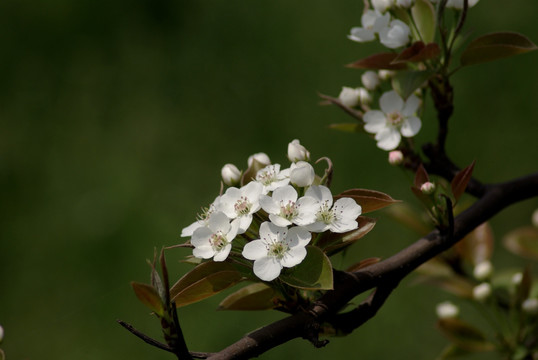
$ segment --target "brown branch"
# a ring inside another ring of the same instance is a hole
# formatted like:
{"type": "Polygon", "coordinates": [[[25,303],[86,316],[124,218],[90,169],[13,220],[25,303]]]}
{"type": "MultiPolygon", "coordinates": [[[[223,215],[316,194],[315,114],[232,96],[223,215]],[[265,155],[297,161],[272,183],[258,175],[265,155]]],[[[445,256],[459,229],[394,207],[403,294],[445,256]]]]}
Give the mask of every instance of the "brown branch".
{"type": "Polygon", "coordinates": [[[435,230],[386,260],[351,273],[335,271],[334,290],[328,292],[306,311],[300,312],[266,326],[247,335],[235,343],[208,358],[209,359],[246,359],[258,356],[272,348],[295,338],[308,336],[311,329],[325,321],[337,318],[337,313],[354,297],[375,287],[385,292],[376,299],[374,294],[371,311],[365,311],[364,319],[354,319],[359,326],[374,315],[395,286],[395,281],[403,278],[419,266],[452,246],[480,224],[489,219],[508,206],[523,200],[538,196],[538,173],[537,173],[508,182],[486,186],[484,196],[455,218],[452,237],[435,230]]]}

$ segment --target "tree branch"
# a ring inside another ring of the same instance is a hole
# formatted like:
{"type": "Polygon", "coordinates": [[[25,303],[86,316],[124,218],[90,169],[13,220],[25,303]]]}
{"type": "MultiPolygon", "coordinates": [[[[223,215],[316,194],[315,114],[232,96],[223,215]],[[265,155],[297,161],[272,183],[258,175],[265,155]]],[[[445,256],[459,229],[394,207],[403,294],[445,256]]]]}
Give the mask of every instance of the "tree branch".
{"type": "Polygon", "coordinates": [[[398,282],[419,266],[452,246],[475,228],[508,206],[523,200],[538,196],[538,172],[506,183],[485,185],[484,195],[470,207],[455,218],[452,237],[435,230],[388,259],[351,273],[334,271],[334,290],[327,292],[306,311],[300,312],[266,326],[247,335],[235,343],[208,358],[213,360],[218,359],[246,359],[255,357],[281,344],[298,337],[308,337],[311,330],[323,322],[338,319],[337,313],[354,297],[377,286],[379,294],[372,297],[369,309],[355,315],[357,327],[374,316],[398,282]]]}

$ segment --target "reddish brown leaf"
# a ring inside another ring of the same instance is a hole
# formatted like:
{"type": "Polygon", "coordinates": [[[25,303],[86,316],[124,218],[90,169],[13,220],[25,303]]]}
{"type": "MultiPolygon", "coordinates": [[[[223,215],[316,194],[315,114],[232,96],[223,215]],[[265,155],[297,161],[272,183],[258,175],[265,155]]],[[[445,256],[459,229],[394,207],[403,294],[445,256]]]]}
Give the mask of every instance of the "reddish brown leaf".
{"type": "Polygon", "coordinates": [[[429,177],[427,172],[422,164],[421,163],[416,172],[414,180],[414,185],[417,189],[421,189],[422,184],[429,181],[429,177]]]}
{"type": "Polygon", "coordinates": [[[451,187],[456,203],[463,193],[464,193],[468,183],[471,178],[475,163],[475,160],[471,164],[456,174],[453,179],[451,183],[451,187]]]}
{"type": "Polygon", "coordinates": [[[358,225],[358,229],[343,233],[339,233],[325,232],[318,241],[316,245],[324,250],[327,254],[331,255],[354,243],[371,231],[375,225],[376,219],[360,216],[357,219],[358,225]]]}
{"type": "Polygon", "coordinates": [[[365,189],[351,189],[343,192],[333,197],[335,200],[346,197],[352,198],[361,206],[363,214],[376,210],[380,209],[395,203],[400,202],[400,200],[396,200],[387,194],[378,191],[365,189]]]}
{"type": "Polygon", "coordinates": [[[439,46],[435,43],[430,43],[426,45],[421,41],[417,41],[409,47],[405,49],[393,60],[391,64],[398,64],[408,62],[419,62],[431,59],[438,57],[441,53],[439,46]]]}
{"type": "Polygon", "coordinates": [[[157,291],[154,287],[150,285],[137,282],[131,282],[131,285],[137,297],[143,304],[149,308],[159,316],[164,316],[164,306],[162,300],[157,291]]]}
{"type": "Polygon", "coordinates": [[[378,53],[365,58],[359,60],[346,66],[351,68],[366,69],[378,69],[399,70],[406,69],[407,65],[403,63],[395,64],[392,63],[398,54],[394,53],[378,53]]]}
{"type": "Polygon", "coordinates": [[[495,349],[495,345],[489,342],[480,330],[458,319],[442,319],[438,321],[437,325],[441,332],[457,346],[470,351],[490,351],[495,349]]]}

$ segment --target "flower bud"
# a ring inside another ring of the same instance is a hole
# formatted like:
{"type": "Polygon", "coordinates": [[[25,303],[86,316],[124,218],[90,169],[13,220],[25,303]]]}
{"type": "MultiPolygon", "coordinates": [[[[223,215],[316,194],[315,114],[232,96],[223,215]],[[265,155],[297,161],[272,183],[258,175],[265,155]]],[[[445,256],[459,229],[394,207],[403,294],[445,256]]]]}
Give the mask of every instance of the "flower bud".
{"type": "Polygon", "coordinates": [[[367,105],[371,103],[372,101],[372,97],[368,91],[367,89],[360,87],[361,88],[357,88],[357,90],[359,97],[359,103],[363,105],[367,105]]]}
{"type": "Polygon", "coordinates": [[[421,192],[426,195],[430,195],[434,193],[435,189],[436,188],[434,183],[428,181],[424,183],[423,183],[420,188],[421,192]]]}
{"type": "Polygon", "coordinates": [[[522,310],[528,314],[534,315],[538,315],[538,299],[536,298],[529,298],[522,302],[522,310]]]}
{"type": "Polygon", "coordinates": [[[406,8],[410,8],[413,4],[414,1],[412,0],[396,0],[396,5],[400,7],[406,8]]]}
{"type": "Polygon", "coordinates": [[[481,283],[473,288],[473,298],[478,301],[481,302],[485,301],[491,294],[492,292],[491,285],[488,283],[481,283]]]}
{"type": "Polygon", "coordinates": [[[302,161],[300,161],[291,165],[290,181],[291,183],[300,187],[306,187],[312,185],[315,177],[315,173],[314,169],[310,163],[302,161]]]}
{"type": "Polygon", "coordinates": [[[382,80],[388,80],[392,78],[395,74],[395,71],[391,70],[379,70],[378,73],[379,78],[382,80]]]}
{"type": "Polygon", "coordinates": [[[404,156],[402,152],[398,150],[394,150],[389,152],[388,161],[391,165],[397,166],[402,164],[404,159],[404,156]]]}
{"type": "Polygon", "coordinates": [[[384,12],[392,6],[394,2],[394,0],[372,0],[371,3],[375,10],[380,12],[382,13],[384,12]]]}
{"type": "Polygon", "coordinates": [[[519,272],[513,275],[511,280],[514,285],[518,285],[521,284],[523,277],[523,273],[519,272]]]}
{"type": "Polygon", "coordinates": [[[490,277],[493,271],[493,267],[490,261],[485,260],[487,261],[483,261],[476,265],[473,271],[473,274],[476,279],[482,281],[490,277]]]}
{"type": "Polygon", "coordinates": [[[532,224],[536,227],[538,227],[538,209],[537,209],[533,212],[532,217],[532,224]]]}
{"type": "Polygon", "coordinates": [[[379,86],[380,82],[379,75],[375,72],[370,70],[365,72],[361,75],[361,80],[364,86],[367,90],[374,90],[379,86]]]}
{"type": "Polygon", "coordinates": [[[271,164],[270,158],[269,158],[267,154],[263,153],[258,153],[251,155],[248,159],[248,165],[250,168],[252,164],[254,160],[255,160],[262,164],[266,166],[271,164]]]}
{"type": "Polygon", "coordinates": [[[0,344],[3,341],[4,337],[4,330],[2,326],[0,324],[0,344]]]}
{"type": "Polygon", "coordinates": [[[241,172],[235,165],[231,164],[225,164],[221,170],[221,174],[223,182],[227,185],[229,186],[233,186],[238,185],[241,177],[241,172]]]}
{"type": "MultiPolygon", "coordinates": [[[[448,0],[446,4],[447,9],[448,8],[452,8],[458,10],[462,10],[464,5],[464,0],[448,0]]],[[[474,6],[478,3],[479,0],[468,0],[468,7],[470,8],[474,6]]]]}
{"type": "Polygon", "coordinates": [[[440,319],[444,319],[455,318],[459,315],[459,308],[455,305],[448,301],[444,301],[446,302],[439,303],[436,307],[436,311],[437,315],[440,319]]]}
{"type": "Polygon", "coordinates": [[[358,89],[356,89],[348,87],[343,87],[339,95],[339,99],[342,104],[348,107],[353,107],[358,105],[359,103],[359,98],[360,94],[358,89]]]}
{"type": "Polygon", "coordinates": [[[293,141],[288,144],[288,152],[287,154],[288,158],[291,162],[304,161],[309,161],[310,157],[310,153],[309,152],[305,147],[301,145],[299,140],[295,139],[293,141]]]}

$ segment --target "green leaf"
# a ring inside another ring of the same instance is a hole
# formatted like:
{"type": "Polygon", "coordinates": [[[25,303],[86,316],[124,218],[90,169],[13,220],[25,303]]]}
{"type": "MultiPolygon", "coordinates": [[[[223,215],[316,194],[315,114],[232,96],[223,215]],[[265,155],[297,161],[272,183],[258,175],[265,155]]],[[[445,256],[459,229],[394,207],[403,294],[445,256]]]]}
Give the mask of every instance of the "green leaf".
{"type": "Polygon", "coordinates": [[[461,320],[452,318],[450,319],[440,319],[437,324],[438,327],[442,333],[458,347],[470,351],[491,351],[495,349],[495,345],[488,341],[481,331],[471,325],[466,323],[461,320]]]}
{"type": "Polygon", "coordinates": [[[358,229],[343,233],[338,233],[326,232],[321,236],[316,245],[320,247],[323,251],[329,255],[331,255],[353,244],[372,230],[376,223],[376,219],[360,216],[357,219],[358,225],[358,229]]]}
{"type": "Polygon", "coordinates": [[[219,310],[266,310],[275,308],[279,304],[280,300],[283,300],[281,296],[272,288],[263,283],[253,283],[233,293],[224,299],[219,305],[219,310]]]}
{"type": "Polygon", "coordinates": [[[332,129],[337,130],[342,132],[351,133],[363,132],[363,128],[360,124],[356,123],[335,123],[337,124],[333,124],[329,125],[329,128],[332,129]]]}
{"type": "Polygon", "coordinates": [[[439,46],[435,43],[430,43],[426,45],[421,41],[417,41],[407,48],[401,51],[392,63],[395,64],[409,62],[420,62],[438,57],[441,53],[439,46]]]}
{"type": "Polygon", "coordinates": [[[392,81],[392,86],[397,93],[405,100],[418,88],[427,82],[436,72],[429,70],[410,70],[408,71],[403,71],[399,72],[393,76],[392,81]]]}
{"type": "Polygon", "coordinates": [[[514,230],[510,232],[504,237],[503,242],[504,246],[510,251],[515,254],[521,257],[533,260],[538,260],[538,229],[533,227],[523,227],[514,230]]]}
{"type": "Polygon", "coordinates": [[[490,225],[486,222],[477,227],[463,239],[455,245],[455,249],[460,255],[464,259],[468,261],[473,265],[476,265],[491,258],[493,252],[494,242],[493,232],[490,225]]]}
{"type": "Polygon", "coordinates": [[[300,264],[293,268],[287,270],[281,274],[280,279],[285,283],[291,286],[304,289],[313,290],[329,290],[333,289],[333,281],[332,266],[328,257],[324,254],[322,250],[314,246],[307,246],[307,256],[300,264]]]}
{"type": "Polygon", "coordinates": [[[415,22],[423,41],[426,43],[430,43],[434,40],[436,27],[436,13],[434,8],[430,1],[426,0],[416,0],[414,5],[411,9],[412,16],[414,21],[415,22]]]}
{"type": "Polygon", "coordinates": [[[214,295],[245,279],[242,273],[236,269],[234,265],[224,262],[218,262],[208,261],[197,266],[192,270],[183,276],[170,290],[171,301],[175,301],[177,307],[184,306],[204,299],[214,295]]]}
{"type": "Polygon", "coordinates": [[[451,182],[451,186],[452,192],[456,201],[456,203],[464,193],[468,183],[472,176],[472,173],[474,169],[475,161],[473,161],[470,165],[458,172],[454,177],[451,182]]]}
{"type": "Polygon", "coordinates": [[[349,189],[333,197],[335,201],[341,198],[348,197],[353,199],[361,206],[362,210],[362,214],[374,211],[396,203],[400,202],[400,200],[396,200],[387,194],[378,191],[365,189],[349,189]]]}
{"type": "Polygon", "coordinates": [[[161,318],[164,314],[164,306],[162,301],[156,289],[152,286],[147,284],[136,282],[131,282],[131,285],[136,295],[140,301],[154,312],[161,318]]]}
{"type": "Polygon", "coordinates": [[[462,53],[460,60],[462,66],[466,66],[476,64],[492,61],[498,59],[512,56],[536,50],[537,46],[530,40],[522,34],[511,32],[498,32],[481,36],[473,40],[462,53]]]}
{"type": "Polygon", "coordinates": [[[392,63],[395,58],[397,57],[397,53],[386,52],[388,53],[381,53],[375,54],[365,58],[359,60],[346,66],[350,68],[367,69],[374,69],[378,70],[380,69],[395,70],[399,70],[406,69],[407,65],[403,63],[395,64],[392,63]]]}

